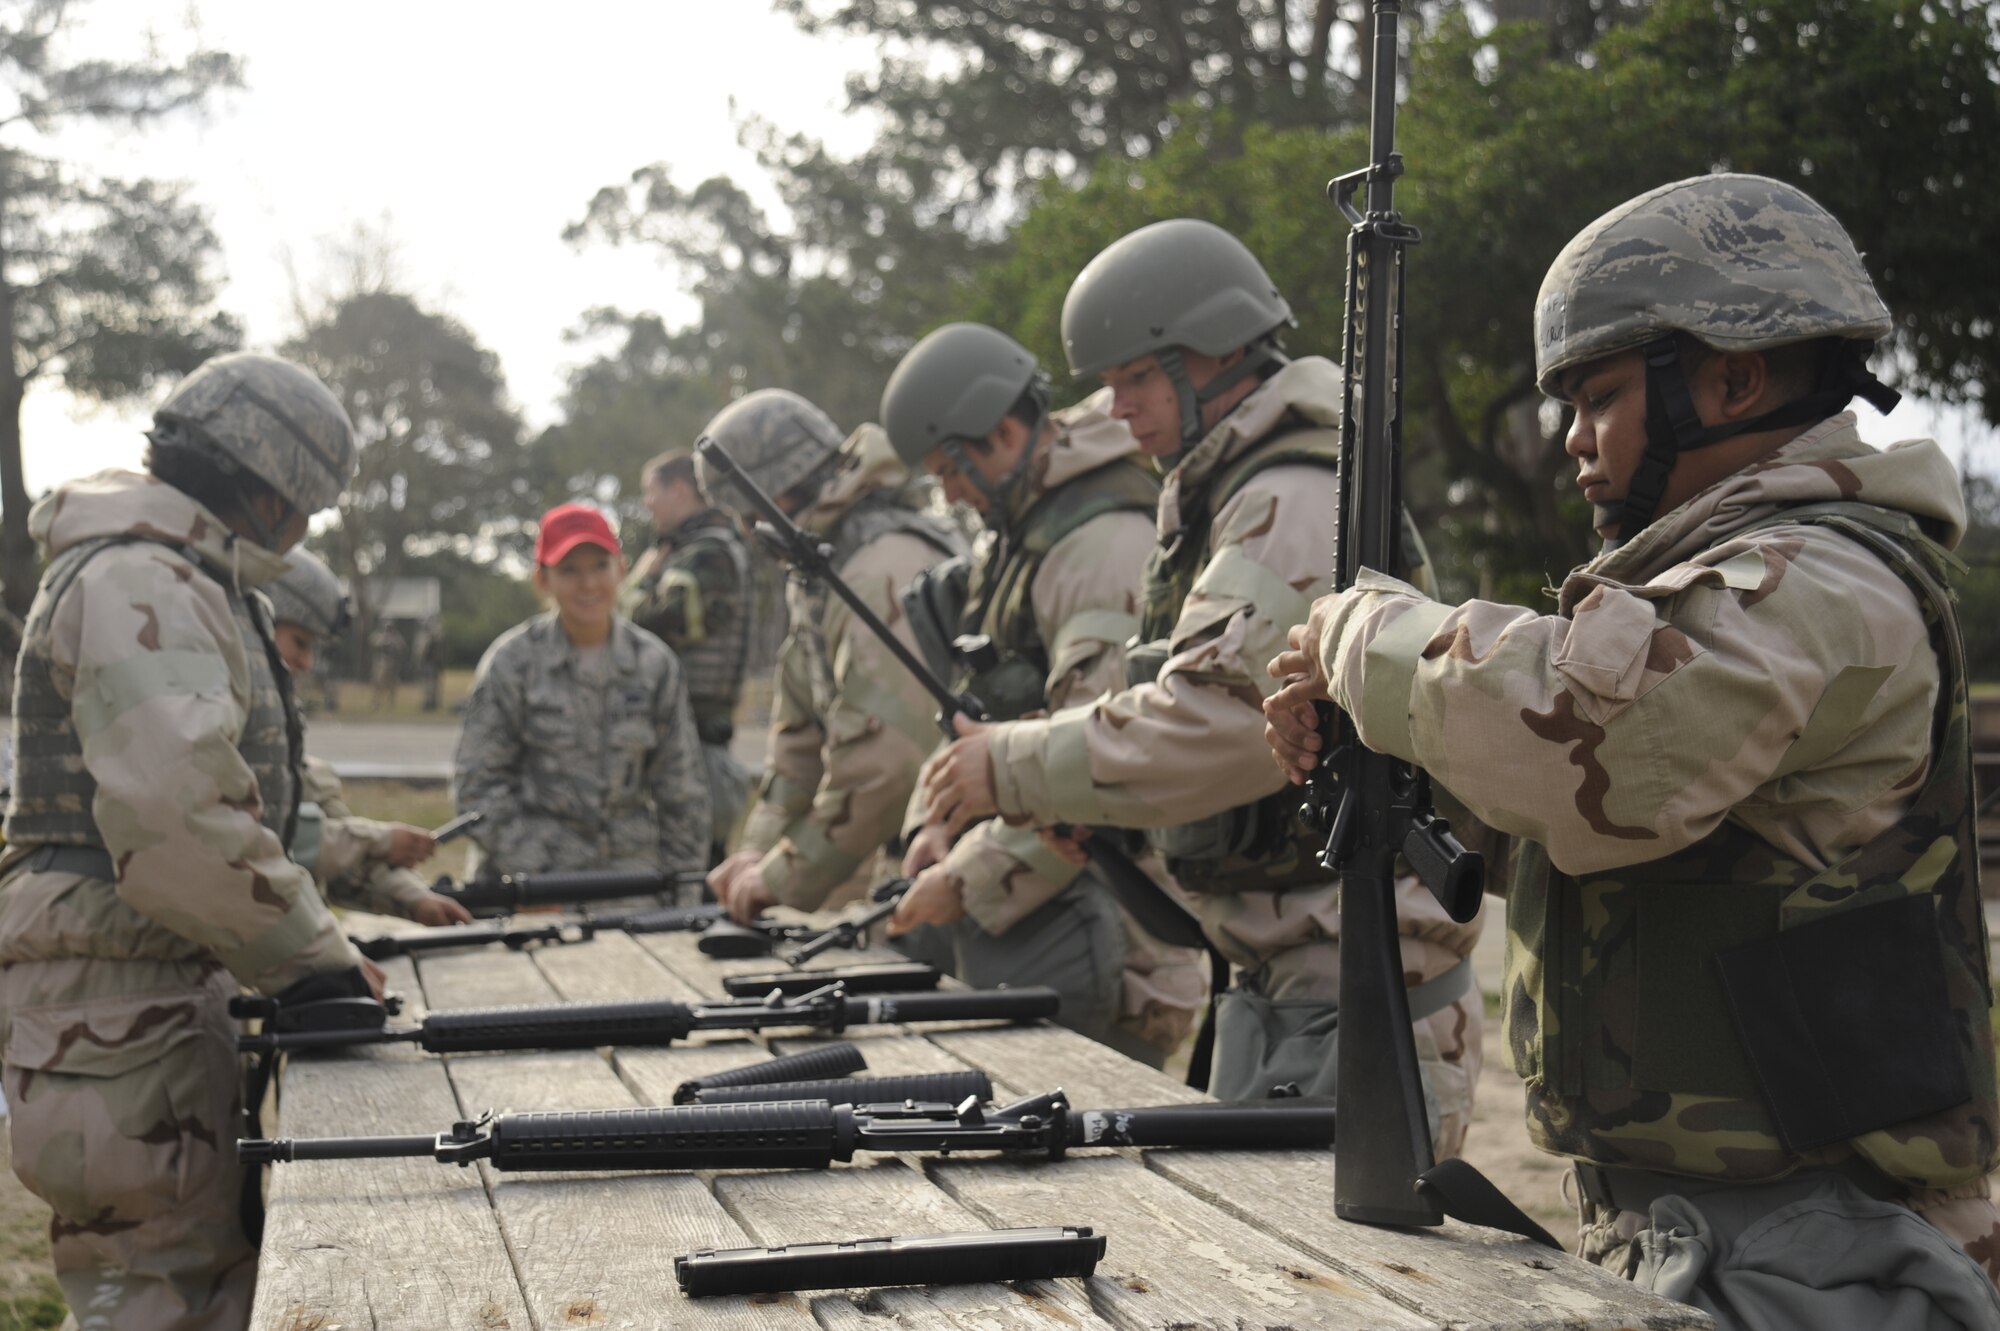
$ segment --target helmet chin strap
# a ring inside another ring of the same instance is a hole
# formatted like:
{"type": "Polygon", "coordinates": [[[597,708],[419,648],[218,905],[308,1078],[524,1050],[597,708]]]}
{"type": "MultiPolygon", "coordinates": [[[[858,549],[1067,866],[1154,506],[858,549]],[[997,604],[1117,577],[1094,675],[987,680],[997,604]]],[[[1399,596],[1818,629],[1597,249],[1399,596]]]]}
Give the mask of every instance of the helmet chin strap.
{"type": "Polygon", "coordinates": [[[1178,463],[1208,432],[1201,419],[1201,408],[1228,391],[1244,379],[1254,376],[1260,377],[1288,363],[1289,359],[1269,337],[1244,347],[1242,357],[1200,389],[1196,389],[1188,375],[1182,350],[1178,345],[1156,353],[1156,358],[1175,388],[1180,407],[1180,447],[1163,462],[1170,466],[1178,463]]]}
{"type": "Polygon", "coordinates": [[[1035,413],[1027,423],[1027,440],[1016,460],[1001,478],[990,481],[973,464],[966,440],[957,438],[947,440],[941,446],[943,452],[967,479],[987,499],[988,509],[983,518],[995,531],[1003,531],[1012,526],[1014,504],[1023,497],[1029,473],[1050,414],[1045,390],[1034,395],[1035,413]]]}
{"type": "Polygon", "coordinates": [[[1670,476],[1681,455],[1747,433],[1817,423],[1845,408],[1857,394],[1886,415],[1902,395],[1881,382],[1865,365],[1872,343],[1844,340],[1825,357],[1813,390],[1754,418],[1704,427],[1691,395],[1676,338],[1670,335],[1649,342],[1638,348],[1646,363],[1646,449],[1619,506],[1594,505],[1594,523],[1600,528],[1616,524],[1616,534],[1603,541],[1606,553],[1629,541],[1655,519],[1670,476]]]}

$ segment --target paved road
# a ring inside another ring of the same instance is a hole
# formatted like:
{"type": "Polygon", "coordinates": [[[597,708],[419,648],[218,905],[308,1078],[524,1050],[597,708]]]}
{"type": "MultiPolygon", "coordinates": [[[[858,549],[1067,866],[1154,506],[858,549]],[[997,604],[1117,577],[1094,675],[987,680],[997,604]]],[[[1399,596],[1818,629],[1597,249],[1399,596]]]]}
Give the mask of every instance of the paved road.
{"type": "MultiPolygon", "coordinates": [[[[353,720],[337,716],[313,720],[307,731],[307,751],[331,762],[343,779],[393,779],[423,782],[448,781],[459,728],[454,723],[353,720]]],[[[761,726],[739,728],[731,747],[737,759],[754,770],[762,769],[767,739],[761,726]]]]}

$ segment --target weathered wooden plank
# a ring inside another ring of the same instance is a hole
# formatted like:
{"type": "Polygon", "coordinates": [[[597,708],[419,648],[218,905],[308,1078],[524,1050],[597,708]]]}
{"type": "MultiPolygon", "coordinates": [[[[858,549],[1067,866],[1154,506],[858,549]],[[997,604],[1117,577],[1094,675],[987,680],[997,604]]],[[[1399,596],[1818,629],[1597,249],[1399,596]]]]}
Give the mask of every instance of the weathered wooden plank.
{"type": "MultiPolygon", "coordinates": [[[[284,1164],[271,1170],[269,1210],[252,1326],[273,1331],[365,1325],[387,1331],[435,1331],[439,1328],[524,1331],[532,1325],[488,1196],[478,1176],[419,1159],[284,1164]]],[[[291,1061],[283,1074],[277,1136],[409,1134],[451,1122],[459,1114],[441,1062],[406,1048],[373,1048],[291,1061]]],[[[418,988],[406,962],[388,965],[392,986],[414,997],[418,988]]]]}
{"type": "MultiPolygon", "coordinates": [[[[504,1173],[482,1165],[527,1307],[541,1331],[575,1327],[744,1329],[814,1327],[813,1319],[800,1300],[687,1299],[680,1293],[673,1272],[673,1257],[702,1247],[739,1247],[750,1241],[696,1175],[668,1173],[504,1173]]],[[[603,1059],[593,1052],[575,1051],[450,1060],[460,1102],[468,1113],[487,1105],[563,1112],[629,1105],[630,1095],[603,1059]]]]}
{"type": "MultiPolygon", "coordinates": [[[[984,1229],[989,1225],[930,1184],[919,1171],[896,1159],[878,1159],[820,1172],[727,1173],[716,1176],[713,1188],[723,1205],[761,1245],[984,1229]]],[[[875,1291],[859,1299],[843,1295],[822,1295],[813,1299],[814,1313],[827,1328],[878,1327],[884,1322],[913,1328],[962,1327],[970,1331],[1108,1327],[1093,1311],[1077,1280],[1022,1282],[1023,1294],[1008,1286],[989,1284],[875,1291]]]]}
{"type": "Polygon", "coordinates": [[[1339,1331],[1440,1326],[1441,1321],[1422,1317],[1332,1267],[1200,1200],[1167,1179],[1118,1154],[1095,1154],[1033,1164],[1000,1160],[926,1162],[927,1174],[946,1191],[994,1225],[1089,1224],[1108,1236],[1108,1255],[1086,1287],[1099,1314],[1121,1328],[1287,1328],[1339,1331]]]}
{"type": "Polygon", "coordinates": [[[600,934],[585,944],[537,950],[532,956],[542,972],[567,1001],[613,1001],[626,999],[663,998],[687,1002],[710,996],[710,991],[695,987],[655,957],[643,944],[657,938],[688,937],[684,935],[651,935],[639,937],[617,932],[600,934]]]}
{"type": "Polygon", "coordinates": [[[930,1041],[974,1068],[982,1070],[1016,1096],[1036,1094],[1060,1087],[1068,1093],[1072,1104],[1082,1107],[1124,1107],[1201,1102],[1211,1099],[1170,1076],[1125,1057],[1066,1028],[1046,1023],[1029,1026],[950,1030],[923,1028],[930,1041]]]}
{"type": "Polygon", "coordinates": [[[1468,1324],[1499,1331],[1547,1331],[1552,1328],[1638,1328],[1660,1331],[1710,1327],[1709,1318],[1689,1307],[1653,1296],[1599,1268],[1500,1232],[1452,1222],[1431,1230],[1394,1230],[1345,1223],[1334,1217],[1332,1151],[1271,1151],[1243,1152],[1161,1150],[1144,1152],[1147,1167],[1256,1227],[1274,1235],[1420,1314],[1456,1325],[1468,1324]]]}

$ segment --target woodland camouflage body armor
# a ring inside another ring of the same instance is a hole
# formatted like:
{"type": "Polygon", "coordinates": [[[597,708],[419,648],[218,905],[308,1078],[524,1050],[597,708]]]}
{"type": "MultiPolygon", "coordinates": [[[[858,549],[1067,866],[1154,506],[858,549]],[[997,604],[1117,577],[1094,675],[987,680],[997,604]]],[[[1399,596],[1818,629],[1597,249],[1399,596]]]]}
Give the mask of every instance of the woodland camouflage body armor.
{"type": "Polygon", "coordinates": [[[1843,1143],[1893,1179],[1915,1187],[1944,1187],[1980,1178],[2000,1159],[2000,1126],[1987,946],[1975,847],[1964,649],[1940,570],[1947,559],[1908,515],[1854,501],[1793,507],[1766,525],[1807,523],[1836,529],[1879,556],[1911,587],[1930,629],[1941,675],[1931,771],[1897,824],[1818,873],[1728,820],[1701,842],[1662,859],[1574,878],[1554,872],[1542,848],[1525,842],[1510,894],[1505,1023],[1513,1065],[1529,1084],[1529,1130],[1542,1149],[1603,1164],[1741,1181],[1765,1179],[1838,1156],[1843,1143]]]}

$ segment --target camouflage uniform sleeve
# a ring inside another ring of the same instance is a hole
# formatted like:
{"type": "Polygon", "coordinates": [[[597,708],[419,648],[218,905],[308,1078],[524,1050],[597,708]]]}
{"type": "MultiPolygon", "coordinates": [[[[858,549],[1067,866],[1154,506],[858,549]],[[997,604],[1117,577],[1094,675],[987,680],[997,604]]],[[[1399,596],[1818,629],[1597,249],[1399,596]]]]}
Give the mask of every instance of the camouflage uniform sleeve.
{"type": "Polygon", "coordinates": [[[616,603],[618,612],[641,627],[660,636],[655,620],[653,600],[666,556],[664,548],[657,541],[642,552],[619,587],[616,603]]]}
{"type": "Polygon", "coordinates": [[[523,816],[520,784],[526,756],[525,735],[526,708],[523,673],[516,662],[526,658],[509,649],[518,642],[525,650],[528,640],[510,632],[491,645],[477,667],[455,753],[453,789],[454,808],[461,813],[477,810],[485,816],[469,832],[485,858],[504,864],[537,864],[531,854],[535,822],[523,816]]]}
{"type": "Polygon", "coordinates": [[[739,840],[740,849],[768,853],[777,845],[789,826],[808,811],[823,776],[822,750],[825,732],[814,710],[805,661],[794,640],[788,640],[776,665],[776,685],[772,719],[767,744],[766,770],[739,840]]]}
{"type": "Polygon", "coordinates": [[[98,784],[92,814],[118,869],[117,895],[135,910],[214,953],[242,983],[269,993],[309,975],[358,965],[359,956],[341,932],[306,871],[290,861],[278,837],[260,821],[261,801],[255,778],[236,748],[249,706],[249,673],[235,620],[221,591],[177,557],[151,545],[107,550],[58,606],[52,641],[56,664],[73,672],[72,712],[86,767],[98,784]]]}
{"type": "MultiPolygon", "coordinates": [[[[766,883],[782,904],[812,910],[895,835],[920,767],[938,735],[928,694],[865,627],[854,622],[843,602],[830,605],[824,630],[835,689],[825,718],[821,777],[808,810],[790,820],[762,864],[766,883]]],[[[848,581],[912,652],[920,651],[900,607],[900,591],[939,557],[927,542],[899,533],[882,537],[857,553],[842,571],[848,581]]]]}
{"type": "Polygon", "coordinates": [[[1808,864],[1820,865],[1890,826],[1928,768],[1931,714],[1940,684],[1937,666],[1914,596],[1879,560],[1846,539],[1817,529],[1773,528],[1631,587],[1600,580],[1564,616],[1482,602],[1440,606],[1394,580],[1369,572],[1324,611],[1317,647],[1336,696],[1370,746],[1420,763],[1490,827],[1540,842],[1564,873],[1595,872],[1666,856],[1708,835],[1726,814],[1808,864]]]}
{"type": "Polygon", "coordinates": [[[430,890],[414,872],[387,864],[391,838],[391,824],[356,815],[346,800],[338,775],[327,761],[307,755],[302,797],[317,804],[322,812],[319,846],[311,871],[331,902],[377,913],[408,917],[416,903],[428,896],[430,890]]]}
{"type": "Polygon", "coordinates": [[[1324,586],[1335,504],[1333,473],[1317,466],[1275,466],[1251,479],[1224,505],[1213,526],[1214,553],[1183,606],[1169,639],[1170,656],[1158,678],[1038,720],[1011,723],[993,730],[991,752],[997,802],[1003,814],[1044,825],[1067,822],[1137,828],[1176,825],[1269,795],[1283,782],[1263,738],[1262,698],[1276,687],[1263,667],[1284,645],[1287,628],[1305,618],[1312,589],[1324,586]]]}
{"type": "MultiPolygon", "coordinates": [[[[1140,630],[1138,587],[1155,538],[1153,522],[1144,514],[1116,512],[1097,517],[1055,544],[1046,555],[1030,589],[1030,602],[1050,662],[1044,695],[1053,710],[1088,702],[1123,684],[1123,644],[1140,630]]],[[[987,932],[998,935],[1067,888],[1082,871],[1048,850],[1029,827],[1015,827],[995,818],[974,828],[960,840],[946,860],[947,870],[959,878],[967,913],[987,932]]]]}
{"type": "Polygon", "coordinates": [[[662,869],[668,872],[693,872],[703,870],[708,862],[711,822],[710,802],[706,773],[689,704],[684,675],[679,661],[668,656],[666,669],[655,691],[655,724],[660,740],[648,759],[646,779],[651,790],[659,823],[659,850],[662,869]]]}

